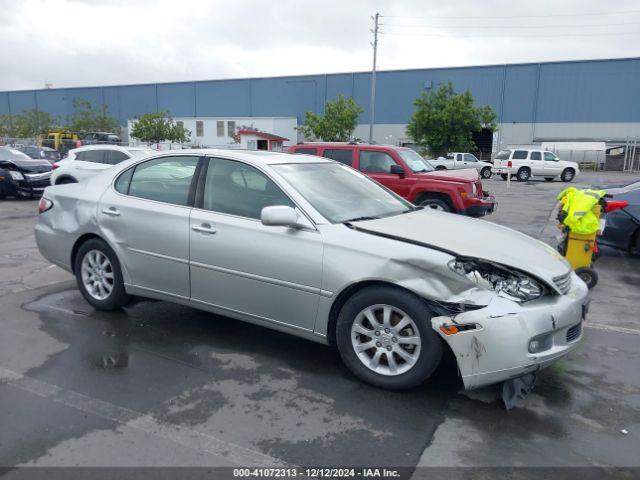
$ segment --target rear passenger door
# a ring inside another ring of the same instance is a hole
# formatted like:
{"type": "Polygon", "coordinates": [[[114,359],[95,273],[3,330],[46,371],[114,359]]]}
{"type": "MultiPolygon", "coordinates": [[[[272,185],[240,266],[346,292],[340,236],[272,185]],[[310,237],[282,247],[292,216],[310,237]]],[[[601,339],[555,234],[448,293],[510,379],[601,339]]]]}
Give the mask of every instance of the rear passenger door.
{"type": "Polygon", "coordinates": [[[532,175],[540,176],[544,175],[544,164],[542,156],[542,152],[538,151],[531,151],[529,156],[530,164],[532,175]]]}

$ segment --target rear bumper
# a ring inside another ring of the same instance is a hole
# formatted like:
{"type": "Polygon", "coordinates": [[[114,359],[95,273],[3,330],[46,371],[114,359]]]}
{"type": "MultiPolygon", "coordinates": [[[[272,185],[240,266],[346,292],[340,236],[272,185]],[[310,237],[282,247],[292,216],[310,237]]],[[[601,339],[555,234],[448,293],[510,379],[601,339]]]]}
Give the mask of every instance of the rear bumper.
{"type": "Polygon", "coordinates": [[[547,367],[577,347],[582,339],[582,325],[588,304],[586,284],[572,273],[572,287],[566,295],[553,295],[531,302],[521,304],[496,296],[487,307],[459,314],[454,317],[444,316],[431,318],[432,326],[451,348],[456,358],[465,388],[472,389],[508,380],[547,367]],[[446,336],[440,329],[441,325],[473,325],[473,328],[446,336]],[[545,346],[533,353],[529,350],[530,342],[535,339],[545,346]]]}
{"type": "Polygon", "coordinates": [[[465,203],[465,208],[459,211],[458,213],[465,215],[476,217],[482,216],[493,213],[496,208],[495,196],[489,195],[482,198],[468,198],[465,203]]]}

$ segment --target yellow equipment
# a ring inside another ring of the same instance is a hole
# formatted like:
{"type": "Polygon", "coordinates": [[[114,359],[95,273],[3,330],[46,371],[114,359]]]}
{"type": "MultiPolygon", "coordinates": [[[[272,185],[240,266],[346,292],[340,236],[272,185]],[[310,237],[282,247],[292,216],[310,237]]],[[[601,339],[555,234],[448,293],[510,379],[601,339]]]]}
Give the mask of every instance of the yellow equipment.
{"type": "Polygon", "coordinates": [[[59,130],[57,131],[51,131],[41,137],[40,142],[41,146],[52,148],[58,151],[62,155],[66,154],[69,150],[79,146],[79,138],[77,134],[73,132],[65,130],[59,130]]]}
{"type": "Polygon", "coordinates": [[[560,223],[558,227],[564,233],[559,249],[572,266],[580,278],[591,288],[598,283],[598,275],[592,265],[598,254],[596,239],[601,229],[600,217],[604,203],[605,191],[597,190],[579,190],[571,187],[561,192],[557,197],[562,207],[558,215],[560,223]]]}

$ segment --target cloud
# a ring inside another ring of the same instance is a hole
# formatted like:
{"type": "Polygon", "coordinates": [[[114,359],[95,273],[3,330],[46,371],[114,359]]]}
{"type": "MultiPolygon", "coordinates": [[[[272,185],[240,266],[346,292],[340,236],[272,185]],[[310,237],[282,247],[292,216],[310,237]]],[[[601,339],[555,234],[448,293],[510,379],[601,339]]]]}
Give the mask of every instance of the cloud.
{"type": "Polygon", "coordinates": [[[58,87],[334,72],[371,69],[371,15],[377,10],[384,14],[379,54],[379,68],[384,69],[522,62],[580,58],[636,56],[640,29],[640,12],[623,15],[584,15],[585,13],[634,11],[634,1],[608,2],[605,9],[601,2],[570,0],[561,3],[545,0],[530,4],[501,1],[478,2],[469,0],[444,3],[435,1],[329,0],[319,1],[281,0],[277,2],[201,0],[29,0],[20,1],[0,0],[0,44],[3,48],[0,64],[0,90],[39,88],[47,81],[58,87]],[[529,17],[488,19],[477,17],[518,15],[529,17]],[[573,32],[586,36],[569,37],[573,32]]]}

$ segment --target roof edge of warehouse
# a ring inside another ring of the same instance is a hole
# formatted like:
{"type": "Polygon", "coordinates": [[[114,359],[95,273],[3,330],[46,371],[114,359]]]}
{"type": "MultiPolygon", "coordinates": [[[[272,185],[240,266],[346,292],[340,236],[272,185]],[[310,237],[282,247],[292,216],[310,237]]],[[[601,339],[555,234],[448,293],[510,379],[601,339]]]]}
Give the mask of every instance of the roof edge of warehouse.
{"type": "MultiPolygon", "coordinates": [[[[185,80],[153,82],[147,82],[127,84],[90,85],[86,86],[74,86],[47,88],[35,88],[12,90],[0,90],[0,93],[4,93],[67,90],[72,89],[86,89],[142,86],[197,83],[211,82],[260,80],[265,79],[300,78],[306,77],[347,75],[364,74],[371,74],[370,70],[363,71],[348,71],[328,73],[320,73],[266,76],[262,77],[238,77],[192,80],[185,80]]],[[[450,70],[470,69],[479,68],[489,68],[513,66],[527,66],[531,65],[583,63],[640,60],[640,56],[628,57],[585,59],[540,61],[512,63],[499,63],[459,66],[421,67],[400,69],[378,70],[377,74],[400,72],[425,71],[450,70]]]]}

